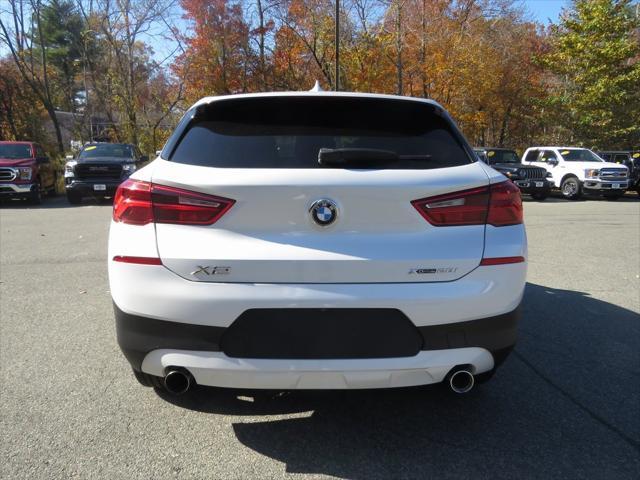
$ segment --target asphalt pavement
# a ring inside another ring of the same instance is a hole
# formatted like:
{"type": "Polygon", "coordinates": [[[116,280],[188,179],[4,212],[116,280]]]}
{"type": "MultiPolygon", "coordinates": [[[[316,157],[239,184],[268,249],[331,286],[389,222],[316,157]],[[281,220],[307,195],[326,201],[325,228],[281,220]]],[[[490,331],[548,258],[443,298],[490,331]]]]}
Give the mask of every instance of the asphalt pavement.
{"type": "Polygon", "coordinates": [[[435,478],[543,478],[638,479],[640,473],[640,200],[633,196],[616,202],[597,200],[571,202],[552,198],[542,203],[526,201],[525,210],[531,260],[517,348],[491,381],[465,396],[455,396],[435,387],[380,391],[269,393],[255,396],[205,387],[174,398],[138,385],[116,343],[106,268],[107,237],[111,206],[93,203],[71,208],[64,198],[49,199],[39,208],[11,203],[0,208],[0,477],[4,479],[99,478],[213,478],[228,479],[305,478],[392,479],[435,478]]]}

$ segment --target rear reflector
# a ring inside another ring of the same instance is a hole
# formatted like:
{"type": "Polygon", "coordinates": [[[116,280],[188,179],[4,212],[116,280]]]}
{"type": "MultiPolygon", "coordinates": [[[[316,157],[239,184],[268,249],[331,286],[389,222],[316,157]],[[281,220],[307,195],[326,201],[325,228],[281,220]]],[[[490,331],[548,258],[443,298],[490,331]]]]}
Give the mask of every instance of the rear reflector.
{"type": "Polygon", "coordinates": [[[157,223],[191,225],[211,225],[221,218],[234,204],[234,200],[182,189],[129,179],[119,186],[115,196],[114,202],[113,221],[136,225],[144,225],[150,223],[157,223]]]}
{"type": "Polygon", "coordinates": [[[508,264],[521,263],[525,261],[524,257],[520,256],[514,256],[510,257],[505,257],[483,258],[480,263],[480,266],[486,266],[501,265],[508,264]]]}
{"type": "Polygon", "coordinates": [[[428,222],[435,226],[456,226],[489,224],[495,226],[503,226],[521,224],[523,220],[523,209],[519,190],[511,181],[505,181],[494,185],[466,190],[412,201],[411,203],[428,222]]]}
{"type": "Polygon", "coordinates": [[[125,263],[139,264],[148,265],[162,265],[162,261],[158,258],[150,257],[124,256],[114,256],[113,261],[125,263]]]}

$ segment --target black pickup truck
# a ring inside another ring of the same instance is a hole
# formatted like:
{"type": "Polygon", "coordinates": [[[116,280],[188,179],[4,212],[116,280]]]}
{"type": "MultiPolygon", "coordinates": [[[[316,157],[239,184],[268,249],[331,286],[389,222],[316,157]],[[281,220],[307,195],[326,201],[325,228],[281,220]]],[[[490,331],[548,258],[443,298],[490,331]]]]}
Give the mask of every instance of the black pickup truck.
{"type": "Polygon", "coordinates": [[[597,153],[600,157],[609,162],[625,165],[629,170],[629,181],[628,190],[635,190],[640,196],[640,152],[632,151],[599,151],[597,153]]]}
{"type": "Polygon", "coordinates": [[[474,151],[480,160],[484,162],[510,179],[523,193],[531,195],[535,199],[541,201],[545,200],[548,196],[552,187],[552,183],[548,177],[547,169],[522,164],[520,159],[514,150],[499,148],[475,148],[474,151]]]}
{"type": "Polygon", "coordinates": [[[119,184],[127,178],[136,170],[140,168],[148,161],[148,156],[142,155],[136,146],[128,144],[106,143],[91,143],[84,146],[76,157],[67,157],[67,162],[65,166],[65,188],[68,201],[73,204],[79,204],[86,195],[98,198],[113,197],[119,184]]]}

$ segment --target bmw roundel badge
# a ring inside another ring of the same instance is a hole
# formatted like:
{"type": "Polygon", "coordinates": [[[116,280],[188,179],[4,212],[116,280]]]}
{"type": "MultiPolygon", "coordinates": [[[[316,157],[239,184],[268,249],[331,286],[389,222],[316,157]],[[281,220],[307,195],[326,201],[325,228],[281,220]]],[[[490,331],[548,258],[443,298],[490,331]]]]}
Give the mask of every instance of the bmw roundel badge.
{"type": "Polygon", "coordinates": [[[333,223],[336,219],[338,215],[337,205],[333,201],[326,199],[321,199],[314,202],[310,207],[309,211],[314,222],[321,226],[327,226],[333,223]]]}

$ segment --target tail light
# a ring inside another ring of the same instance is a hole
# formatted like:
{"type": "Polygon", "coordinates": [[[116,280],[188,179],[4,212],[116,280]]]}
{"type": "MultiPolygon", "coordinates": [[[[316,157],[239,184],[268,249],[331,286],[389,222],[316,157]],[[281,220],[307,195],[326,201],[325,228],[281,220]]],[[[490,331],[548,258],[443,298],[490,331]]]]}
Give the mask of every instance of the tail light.
{"type": "Polygon", "coordinates": [[[519,188],[509,181],[496,184],[490,186],[490,203],[487,218],[487,223],[494,226],[503,226],[514,225],[523,223],[523,207],[519,188]]]}
{"type": "Polygon", "coordinates": [[[494,185],[466,190],[412,201],[411,203],[428,222],[435,226],[456,226],[489,224],[495,226],[503,226],[519,224],[523,223],[523,209],[519,190],[511,181],[505,181],[494,185]]]}
{"type": "Polygon", "coordinates": [[[128,179],[118,187],[114,201],[113,219],[118,222],[136,225],[144,225],[150,223],[157,223],[191,225],[211,225],[221,218],[233,205],[236,201],[229,199],[190,191],[178,188],[160,185],[128,179]]]}

